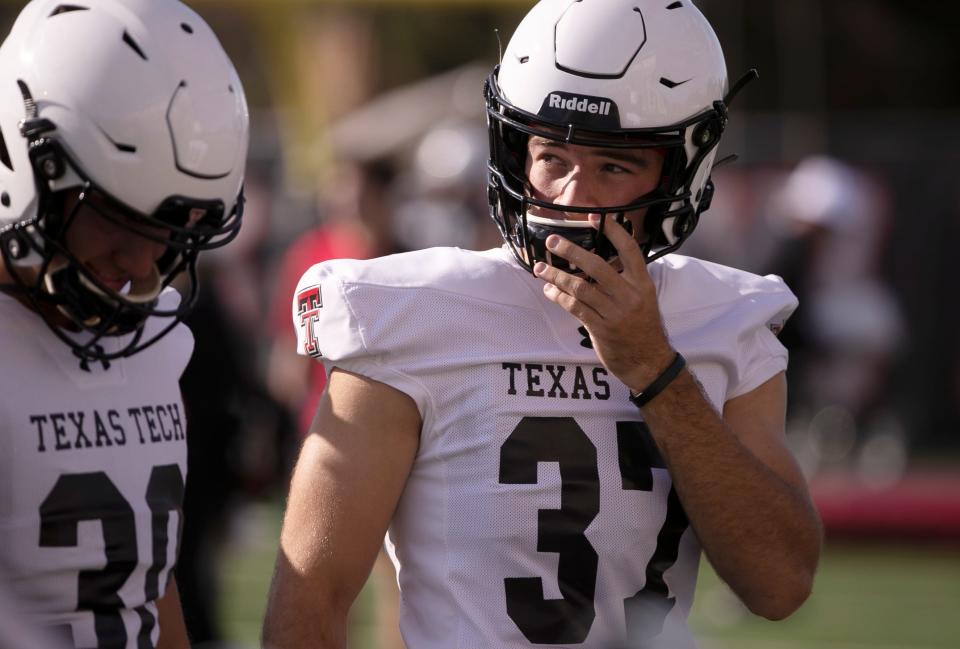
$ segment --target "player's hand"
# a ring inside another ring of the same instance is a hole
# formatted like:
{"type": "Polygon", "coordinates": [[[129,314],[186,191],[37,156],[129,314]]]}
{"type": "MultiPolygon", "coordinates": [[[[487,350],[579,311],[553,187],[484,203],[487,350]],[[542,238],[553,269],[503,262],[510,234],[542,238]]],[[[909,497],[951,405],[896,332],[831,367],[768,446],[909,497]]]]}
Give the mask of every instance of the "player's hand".
{"type": "MultiPolygon", "coordinates": [[[[622,272],[598,256],[557,235],[551,235],[546,242],[550,252],[567,260],[583,271],[585,277],[575,276],[542,262],[535,264],[534,273],[546,282],[543,290],[546,297],[576,317],[585,327],[601,363],[627,386],[635,390],[643,390],[669,365],[674,353],[668,341],[657,302],[655,286],[648,272],[642,250],[634,238],[614,218],[606,218],[603,233],[616,248],[622,267],[622,272]]],[[[599,227],[599,215],[589,215],[594,227],[599,227]]]]}

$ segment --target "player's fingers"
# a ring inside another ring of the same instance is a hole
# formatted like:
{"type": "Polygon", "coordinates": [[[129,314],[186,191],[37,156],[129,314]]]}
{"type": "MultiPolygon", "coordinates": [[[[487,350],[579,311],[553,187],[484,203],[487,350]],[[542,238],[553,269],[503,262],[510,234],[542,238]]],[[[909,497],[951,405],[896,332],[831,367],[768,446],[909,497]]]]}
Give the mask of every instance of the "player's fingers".
{"type": "MultiPolygon", "coordinates": [[[[639,278],[646,274],[646,264],[642,250],[636,239],[614,218],[609,216],[604,219],[603,233],[616,249],[624,270],[629,276],[639,278]]],[[[595,227],[600,228],[600,215],[590,215],[589,220],[595,227]]]]}
{"type": "Polygon", "coordinates": [[[543,287],[544,295],[553,302],[559,305],[585,325],[589,325],[601,322],[603,318],[597,310],[586,301],[578,298],[562,289],[558,285],[551,282],[546,282],[543,287]]]}
{"type": "Polygon", "coordinates": [[[610,296],[596,283],[591,282],[584,278],[573,275],[542,262],[538,262],[534,267],[534,273],[546,282],[555,286],[575,300],[582,302],[600,315],[605,316],[611,312],[615,306],[610,296]]]}
{"type": "Polygon", "coordinates": [[[617,279],[617,273],[608,262],[592,252],[588,251],[566,239],[557,235],[550,235],[546,241],[546,246],[550,252],[568,261],[574,267],[582,271],[588,276],[603,285],[608,285],[617,279]]]}

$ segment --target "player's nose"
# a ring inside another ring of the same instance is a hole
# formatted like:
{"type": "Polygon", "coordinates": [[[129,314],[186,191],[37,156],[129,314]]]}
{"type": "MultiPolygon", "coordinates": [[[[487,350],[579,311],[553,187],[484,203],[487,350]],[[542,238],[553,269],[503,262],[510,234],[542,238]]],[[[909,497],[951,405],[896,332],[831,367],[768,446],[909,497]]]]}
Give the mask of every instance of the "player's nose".
{"type": "MultiPolygon", "coordinates": [[[[596,187],[585,176],[579,167],[575,167],[564,181],[559,194],[554,202],[559,205],[581,207],[594,207],[599,205],[596,187]]],[[[568,214],[568,218],[581,220],[586,218],[588,214],[573,212],[568,214]]]]}

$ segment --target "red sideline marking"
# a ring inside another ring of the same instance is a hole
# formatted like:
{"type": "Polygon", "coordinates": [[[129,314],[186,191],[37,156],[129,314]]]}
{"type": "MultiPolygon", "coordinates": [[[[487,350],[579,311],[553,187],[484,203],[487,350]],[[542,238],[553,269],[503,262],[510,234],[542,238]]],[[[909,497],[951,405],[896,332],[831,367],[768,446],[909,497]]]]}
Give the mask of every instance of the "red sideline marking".
{"type": "Polygon", "coordinates": [[[938,540],[960,540],[960,475],[938,474],[908,474],[891,486],[878,489],[867,486],[848,476],[832,476],[815,478],[811,483],[811,493],[823,520],[827,535],[885,537],[938,540]]]}

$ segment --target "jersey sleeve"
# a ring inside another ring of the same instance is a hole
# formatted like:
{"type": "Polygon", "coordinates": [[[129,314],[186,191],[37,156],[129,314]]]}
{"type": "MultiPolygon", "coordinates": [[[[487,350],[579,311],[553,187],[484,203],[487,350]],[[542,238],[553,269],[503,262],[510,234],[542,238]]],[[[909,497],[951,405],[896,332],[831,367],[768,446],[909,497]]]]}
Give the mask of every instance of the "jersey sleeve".
{"type": "Polygon", "coordinates": [[[740,312],[738,319],[736,373],[728,387],[727,400],[748,393],[787,368],[788,351],[778,340],[777,336],[797,306],[798,301],[780,277],[770,275],[762,278],[743,293],[736,310],[740,312]]]}
{"type": "Polygon", "coordinates": [[[355,280],[356,270],[364,263],[353,260],[334,260],[315,265],[302,276],[293,295],[292,308],[293,323],[297,336],[297,354],[309,356],[324,363],[327,374],[335,367],[368,377],[403,392],[414,400],[422,418],[426,418],[429,408],[428,392],[419,379],[404,366],[396,347],[396,330],[390,314],[403,313],[404,290],[399,290],[389,309],[368,299],[364,284],[355,280]],[[391,336],[383,335],[388,330],[391,336]]]}

